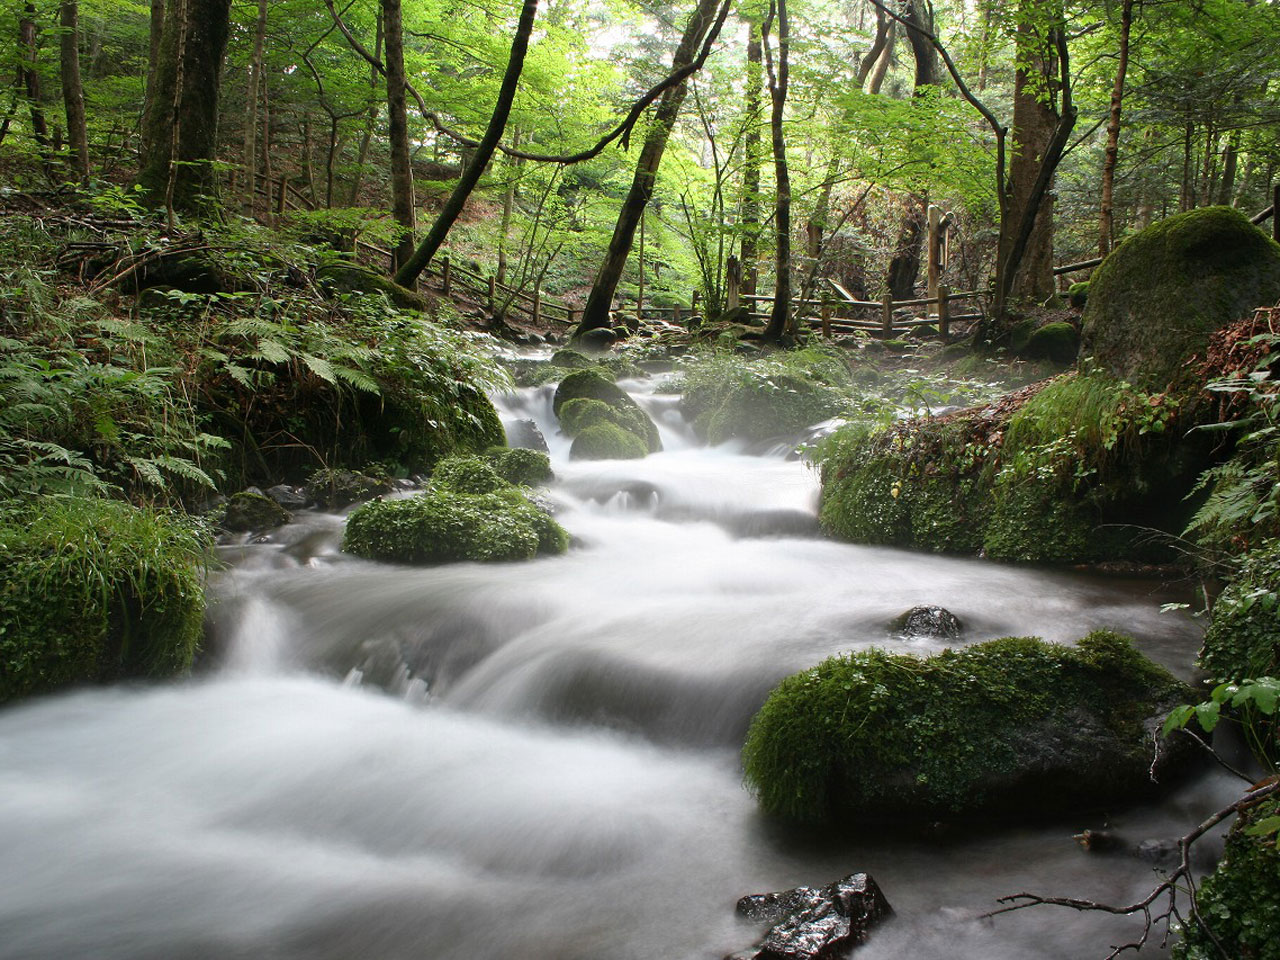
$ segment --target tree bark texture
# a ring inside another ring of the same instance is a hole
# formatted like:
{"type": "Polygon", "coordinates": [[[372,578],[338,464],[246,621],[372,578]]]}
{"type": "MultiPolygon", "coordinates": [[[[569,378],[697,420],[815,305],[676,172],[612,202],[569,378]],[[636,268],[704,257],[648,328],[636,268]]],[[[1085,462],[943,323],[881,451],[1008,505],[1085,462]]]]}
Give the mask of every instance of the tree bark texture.
{"type": "Polygon", "coordinates": [[[415,207],[413,177],[410,159],[406,98],[406,79],[404,59],[402,17],[400,0],[381,0],[384,29],[392,195],[392,215],[401,232],[393,250],[393,269],[397,271],[412,257],[414,251],[415,207]]]}
{"type": "Polygon", "coordinates": [[[71,167],[77,181],[87,184],[89,176],[89,162],[86,114],[79,58],[79,41],[78,0],[62,0],[60,11],[60,26],[61,81],[66,117],[71,167]]]}
{"type": "Polygon", "coordinates": [[[146,201],[154,205],[164,203],[181,212],[204,212],[216,204],[217,183],[214,168],[218,114],[218,93],[229,28],[230,0],[170,0],[161,40],[155,82],[155,102],[146,139],[146,151],[138,181],[146,201]]]}
{"type": "Polygon", "coordinates": [[[1110,251],[1114,233],[1113,207],[1114,199],[1114,182],[1118,156],[1118,147],[1133,14],[1133,0],[1122,0],[1119,44],[1116,74],[1111,95],[1109,116],[1104,153],[1099,229],[1099,255],[1105,257],[1110,251]]]}
{"type": "Polygon", "coordinates": [[[245,182],[243,188],[246,212],[251,213],[255,204],[257,172],[257,139],[258,107],[261,93],[267,13],[267,0],[259,0],[258,13],[255,30],[253,51],[250,64],[244,121],[243,169],[245,182]]]}
{"type": "Polygon", "coordinates": [[[42,98],[43,94],[39,73],[36,67],[38,48],[37,42],[38,32],[36,21],[37,12],[34,4],[28,2],[19,21],[19,85],[27,102],[30,115],[32,137],[35,141],[47,174],[54,176],[53,160],[48,126],[43,109],[42,98]]]}
{"type": "Polygon", "coordinates": [[[762,92],[763,75],[760,24],[753,21],[748,23],[750,31],[747,48],[746,93],[746,112],[748,125],[744,139],[743,191],[742,208],[742,235],[740,248],[741,278],[741,294],[754,295],[757,291],[759,272],[757,254],[760,231],[760,203],[762,144],[760,125],[762,114],[762,92]]]}
{"type": "Polygon", "coordinates": [[[144,157],[148,152],[147,138],[151,127],[151,117],[155,102],[155,83],[159,65],[161,43],[166,15],[166,0],[150,0],[149,9],[149,47],[141,135],[141,153],[144,157]]]}
{"type": "MultiPolygon", "coordinates": [[[[585,306],[583,318],[575,332],[575,337],[589,330],[609,327],[613,299],[632,247],[636,230],[653,192],[654,183],[671,131],[687,92],[686,81],[664,90],[654,111],[635,169],[631,186],[621,208],[611,240],[585,306]]],[[[716,19],[718,0],[700,0],[697,9],[688,22],[673,59],[673,71],[693,63],[703,39],[716,19]]]]}
{"type": "Polygon", "coordinates": [[[769,54],[767,26],[763,36],[772,108],[770,126],[776,185],[775,228],[775,288],[772,309],[764,335],[765,340],[776,342],[788,331],[792,293],[791,270],[791,185],[785,149],[783,122],[789,79],[789,24],[785,0],[776,0],[778,31],[778,52],[776,68],[769,54]]]}
{"type": "Polygon", "coordinates": [[[524,0],[507,66],[487,128],[475,152],[475,158],[465,169],[426,236],[410,258],[394,275],[395,282],[403,286],[412,286],[438,250],[453,224],[461,213],[469,196],[487,165],[503,133],[514,99],[537,12],[538,0],[524,0]]]}

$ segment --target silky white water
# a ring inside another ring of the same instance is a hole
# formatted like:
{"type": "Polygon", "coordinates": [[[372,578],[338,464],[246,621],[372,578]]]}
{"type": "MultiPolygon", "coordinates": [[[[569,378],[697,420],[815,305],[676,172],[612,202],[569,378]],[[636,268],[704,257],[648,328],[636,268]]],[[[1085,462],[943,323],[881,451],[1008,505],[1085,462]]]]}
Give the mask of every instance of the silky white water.
{"type": "MultiPolygon", "coordinates": [[[[749,945],[760,931],[732,914],[738,896],[870,871],[898,912],[858,954],[866,958],[1075,958],[1104,955],[1134,924],[1042,908],[989,921],[973,920],[1000,895],[1026,890],[1124,901],[1150,886],[1153,866],[1127,854],[1086,854],[1071,835],[1107,822],[1098,813],[1032,827],[973,827],[830,837],[789,831],[760,817],[741,783],[736,753],[749,720],[777,679],[837,652],[876,643],[927,654],[937,645],[892,637],[887,622],[916,603],[945,605],[966,624],[965,641],[1025,633],[1068,642],[1101,625],[1132,633],[1151,655],[1186,674],[1199,636],[1191,620],[1158,611],[1166,596],[1143,584],[827,542],[816,535],[816,477],[796,459],[697,446],[670,400],[631,383],[662,428],[665,452],[635,462],[571,463],[549,411],[549,391],[528,390],[503,400],[504,415],[536,419],[549,440],[558,477],[550,494],[575,544],[566,556],[519,564],[402,568],[355,560],[339,553],[342,516],[310,513],[260,541],[225,548],[230,568],[216,576],[209,648],[196,679],[175,685],[72,692],[0,711],[0,958],[606,958],[715,958],[749,945]]],[[[1112,813],[1110,826],[1132,842],[1177,836],[1230,795],[1233,785],[1209,774],[1158,805],[1112,813]]]]}

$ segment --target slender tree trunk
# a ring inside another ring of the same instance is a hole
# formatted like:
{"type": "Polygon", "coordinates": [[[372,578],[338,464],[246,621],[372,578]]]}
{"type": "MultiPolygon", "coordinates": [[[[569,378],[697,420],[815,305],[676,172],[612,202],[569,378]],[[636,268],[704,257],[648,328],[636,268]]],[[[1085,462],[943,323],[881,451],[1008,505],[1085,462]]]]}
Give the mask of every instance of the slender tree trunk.
{"type": "Polygon", "coordinates": [[[1113,211],[1114,181],[1117,162],[1123,100],[1128,62],[1134,0],[1122,0],[1118,58],[1114,83],[1111,97],[1102,175],[1102,191],[1099,228],[1099,254],[1105,257],[1110,251],[1114,233],[1113,211]]]}
{"type": "Polygon", "coordinates": [[[891,21],[881,8],[876,7],[877,30],[870,48],[860,62],[855,82],[858,90],[862,90],[868,77],[879,62],[882,54],[889,41],[893,26],[896,21],[891,21]]]}
{"type": "Polygon", "coordinates": [[[757,258],[757,251],[760,232],[760,185],[762,152],[760,126],[762,115],[761,94],[763,79],[760,24],[749,20],[749,38],[747,47],[746,102],[747,127],[744,143],[742,222],[743,227],[740,251],[742,276],[741,291],[742,295],[756,295],[759,272],[757,258]]]}
{"type": "Polygon", "coordinates": [[[511,109],[537,12],[538,0],[524,0],[507,66],[490,121],[475,153],[475,159],[463,173],[426,236],[410,258],[395,274],[394,281],[405,286],[412,285],[434,256],[461,212],[502,136],[511,109]]]}
{"type": "Polygon", "coordinates": [[[393,249],[393,269],[399,271],[414,254],[415,208],[413,178],[410,157],[406,101],[406,80],[404,60],[401,0],[382,0],[382,8],[386,49],[385,54],[391,166],[392,215],[400,230],[399,237],[393,249]]]}
{"type": "MultiPolygon", "coordinates": [[[[380,80],[380,75],[377,67],[371,64],[369,85],[371,93],[370,104],[358,150],[356,171],[352,183],[349,199],[349,206],[357,206],[372,138],[380,110],[376,97],[376,93],[380,80]]],[[[378,7],[376,15],[374,59],[381,60],[384,37],[384,24],[381,7],[378,7]]],[[[332,185],[330,184],[326,207],[332,207],[332,185]]]]}
{"type": "Polygon", "coordinates": [[[66,116],[71,165],[77,179],[85,185],[89,181],[89,156],[85,106],[79,59],[79,41],[78,0],[62,0],[60,7],[60,25],[62,29],[60,40],[61,66],[61,82],[66,116]]]}
{"type": "Polygon", "coordinates": [[[156,94],[155,85],[159,67],[160,49],[166,15],[166,0],[150,0],[149,49],[141,131],[141,155],[146,156],[149,152],[147,137],[152,127],[152,114],[155,107],[156,94]]]}
{"type": "Polygon", "coordinates": [[[253,50],[250,63],[244,123],[243,169],[245,182],[243,186],[245,212],[252,215],[256,198],[257,162],[257,118],[263,74],[264,48],[267,19],[267,0],[258,0],[258,13],[255,30],[253,50]]]}
{"type": "Polygon", "coordinates": [[[230,0],[172,0],[172,7],[166,14],[155,87],[155,103],[146,140],[147,148],[138,181],[146,201],[154,205],[162,203],[178,212],[213,212],[216,207],[217,181],[214,168],[218,114],[218,97],[224,53],[229,30],[230,0]]]}
{"type": "MultiPolygon", "coordinates": [[[[575,332],[575,338],[588,330],[609,327],[613,298],[627,261],[640,220],[653,192],[654,182],[673,126],[687,91],[687,84],[683,82],[664,91],[656,107],[637,162],[631,186],[623,202],[605,258],[598,272],[584,309],[583,318],[575,332]]],[[[716,18],[718,0],[699,0],[698,7],[688,23],[673,59],[673,69],[677,70],[692,63],[703,40],[716,18]]]]}
{"type": "MultiPolygon", "coordinates": [[[[895,300],[913,299],[920,267],[928,205],[927,196],[913,193],[905,200],[903,214],[899,224],[896,249],[888,267],[888,287],[895,300]]],[[[909,3],[904,10],[907,38],[912,51],[915,66],[913,96],[921,96],[929,87],[937,85],[937,54],[926,34],[932,33],[933,25],[927,11],[923,16],[915,3],[909,3]]]]}
{"type": "Polygon", "coordinates": [[[897,37],[897,21],[890,21],[887,36],[883,47],[875,62],[868,81],[867,92],[873,95],[879,94],[892,60],[897,37]]]}
{"type": "MultiPolygon", "coordinates": [[[[496,282],[505,284],[507,273],[507,247],[511,222],[516,198],[516,186],[520,168],[520,161],[516,158],[507,158],[506,164],[508,181],[504,192],[500,231],[498,241],[496,282]]],[[[518,149],[520,141],[520,132],[517,127],[512,133],[512,148],[518,149]]]]}
{"type": "Polygon", "coordinates": [[[46,173],[52,178],[56,174],[48,126],[43,109],[40,76],[36,67],[38,51],[37,43],[38,31],[35,19],[37,12],[33,3],[27,2],[19,22],[20,48],[20,64],[19,68],[20,84],[28,104],[30,116],[32,136],[36,143],[46,173]]]}
{"type": "Polygon", "coordinates": [[[768,20],[762,34],[772,108],[771,113],[771,139],[776,181],[775,232],[775,289],[772,310],[764,335],[765,340],[776,342],[788,331],[792,294],[791,271],[791,189],[783,126],[784,113],[789,81],[789,24],[785,0],[776,0],[771,6],[771,16],[776,5],[778,28],[778,55],[775,69],[768,45],[768,20]]]}
{"type": "Polygon", "coordinates": [[[1234,129],[1229,135],[1223,156],[1223,170],[1216,203],[1223,205],[1231,205],[1234,194],[1238,163],[1240,132],[1234,129]]]}

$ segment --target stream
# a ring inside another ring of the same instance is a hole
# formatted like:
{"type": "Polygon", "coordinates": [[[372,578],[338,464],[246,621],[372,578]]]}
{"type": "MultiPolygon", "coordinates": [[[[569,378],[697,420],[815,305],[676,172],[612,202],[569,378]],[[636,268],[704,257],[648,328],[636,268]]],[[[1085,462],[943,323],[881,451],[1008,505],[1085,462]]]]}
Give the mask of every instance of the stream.
{"type": "Polygon", "coordinates": [[[306,511],[271,535],[222,548],[230,567],[215,578],[209,652],[195,679],[180,684],[83,690],[44,698],[0,712],[0,954],[4,959],[251,960],[713,960],[751,945],[762,930],[733,914],[738,896],[871,872],[898,913],[857,952],[859,960],[1090,958],[1139,933],[1140,922],[1047,907],[975,921],[1000,896],[1021,891],[1125,902],[1151,888],[1155,865],[1128,852],[1086,853],[1072,834],[1108,826],[1130,843],[1176,837],[1239,791],[1226,777],[1208,772],[1155,805],[1034,825],[990,825],[828,836],[792,832],[761,817],[741,781],[737,752],[750,719],[776,681],[835,653],[876,644],[927,655],[939,644],[891,637],[887,622],[917,603],[944,605],[966,624],[966,642],[1027,633],[1066,643],[1104,625],[1134,635],[1146,653],[1186,677],[1200,637],[1192,619],[1159,610],[1172,597],[1149,583],[828,542],[816,533],[817,476],[789,454],[790,444],[750,451],[699,446],[669,397],[636,380],[624,383],[659,423],[665,451],[640,461],[571,462],[550,410],[552,387],[522,390],[499,400],[504,419],[533,418],[548,439],[557,479],[548,495],[575,543],[567,555],[517,564],[397,568],[341,555],[342,515],[306,511]]]}

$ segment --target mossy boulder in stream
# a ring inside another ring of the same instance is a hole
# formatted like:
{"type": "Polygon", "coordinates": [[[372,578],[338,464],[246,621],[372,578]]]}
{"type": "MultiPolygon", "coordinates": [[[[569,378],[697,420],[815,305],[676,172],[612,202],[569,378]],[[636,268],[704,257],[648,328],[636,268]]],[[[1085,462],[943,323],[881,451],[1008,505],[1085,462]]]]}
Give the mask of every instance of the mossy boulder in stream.
{"type": "Polygon", "coordinates": [[[1161,787],[1149,776],[1154,759],[1161,780],[1194,748],[1166,742],[1156,757],[1156,738],[1168,709],[1192,696],[1189,689],[1114,633],[1097,630],[1071,648],[1031,638],[1004,638],[924,658],[871,649],[835,657],[781,682],[752,722],[744,750],[745,776],[766,812],[801,821],[853,823],[870,820],[1000,814],[1031,817],[1099,808],[1154,793],[1161,787]]]}
{"type": "Polygon", "coordinates": [[[1236,209],[1218,206],[1199,209],[1168,217],[1123,242],[1092,275],[1083,317],[1083,353],[1093,357],[1116,375],[1159,387],[1176,379],[1186,358],[1205,347],[1211,333],[1257,307],[1274,303],[1280,296],[1280,248],[1236,209]]]}
{"type": "Polygon", "coordinates": [[[238,532],[265,530],[281,526],[291,520],[291,513],[270,497],[258,492],[247,490],[232,495],[226,505],[222,523],[223,527],[229,531],[238,532]]]}
{"type": "Polygon", "coordinates": [[[1202,667],[1216,680],[1238,682],[1245,679],[1280,675],[1280,543],[1273,542],[1250,554],[1237,575],[1223,590],[1213,605],[1210,623],[1205,635],[1199,659],[1202,667]]]}
{"type": "Polygon", "coordinates": [[[66,497],[7,503],[0,507],[0,690],[0,701],[77,683],[112,681],[125,678],[165,679],[188,671],[203,633],[205,564],[210,546],[205,536],[183,520],[113,501],[66,497]]]}
{"type": "Polygon", "coordinates": [[[554,473],[551,467],[549,455],[543,451],[519,447],[512,448],[491,448],[487,453],[492,462],[494,470],[509,483],[520,486],[538,486],[547,484],[554,479],[554,473]]]}
{"type": "Polygon", "coordinates": [[[541,554],[563,553],[568,547],[568,535],[557,522],[516,487],[500,477],[488,461],[470,456],[441,461],[426,492],[407,499],[373,501],[355,509],[348,521],[343,542],[343,550],[368,559],[413,564],[430,564],[470,560],[483,562],[525,560],[541,554]]]}
{"type": "Polygon", "coordinates": [[[575,439],[569,454],[576,459],[636,459],[661,450],[661,443],[656,425],[630,396],[596,370],[580,370],[564,378],[554,395],[553,408],[560,421],[562,432],[575,439]]]}

